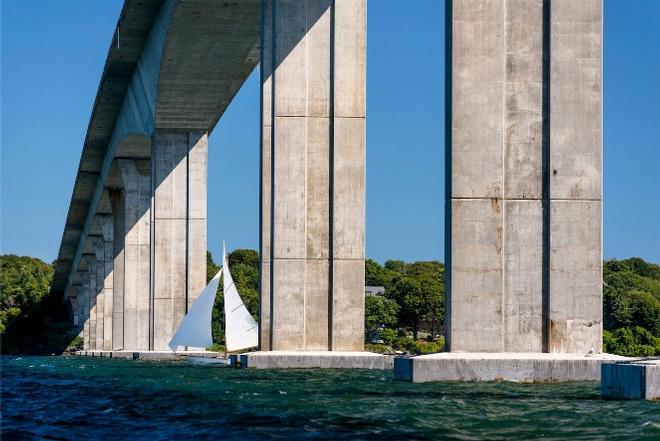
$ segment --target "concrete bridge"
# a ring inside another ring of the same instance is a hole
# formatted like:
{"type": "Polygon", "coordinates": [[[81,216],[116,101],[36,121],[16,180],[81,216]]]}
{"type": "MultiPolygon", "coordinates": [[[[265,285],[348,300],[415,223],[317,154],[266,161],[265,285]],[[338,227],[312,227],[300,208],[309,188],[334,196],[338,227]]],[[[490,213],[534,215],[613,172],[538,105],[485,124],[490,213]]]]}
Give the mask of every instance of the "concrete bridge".
{"type": "MultiPolygon", "coordinates": [[[[366,0],[126,0],[110,47],[85,141],[57,262],[53,288],[71,305],[75,325],[81,327],[86,350],[163,350],[186,311],[205,284],[207,211],[207,138],[250,72],[261,62],[261,184],[260,235],[261,273],[260,350],[359,351],[363,348],[364,307],[366,0]]],[[[446,182],[447,342],[452,351],[491,352],[584,352],[601,348],[602,0],[447,0],[447,56],[446,182]]]]}

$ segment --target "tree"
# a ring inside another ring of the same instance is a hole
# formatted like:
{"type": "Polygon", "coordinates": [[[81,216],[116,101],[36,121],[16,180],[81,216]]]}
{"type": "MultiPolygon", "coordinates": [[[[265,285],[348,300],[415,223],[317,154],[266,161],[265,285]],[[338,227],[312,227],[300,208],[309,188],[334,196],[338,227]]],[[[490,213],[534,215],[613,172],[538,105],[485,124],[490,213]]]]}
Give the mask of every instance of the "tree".
{"type": "Polygon", "coordinates": [[[395,301],[401,307],[398,316],[399,324],[412,330],[414,339],[417,340],[420,327],[421,321],[426,320],[437,320],[441,322],[444,310],[444,291],[439,281],[435,280],[430,277],[418,277],[404,276],[395,280],[392,290],[388,293],[388,297],[395,301]]]}
{"type": "Polygon", "coordinates": [[[206,278],[207,284],[209,283],[211,279],[215,276],[220,269],[220,266],[219,266],[214,262],[212,254],[210,251],[207,251],[207,265],[206,278]]]}
{"type": "Polygon", "coordinates": [[[2,255],[0,258],[0,311],[14,307],[20,308],[36,304],[48,293],[53,273],[53,266],[35,258],[25,256],[7,255],[2,255]]]}
{"type": "Polygon", "coordinates": [[[397,320],[397,314],[399,310],[397,303],[392,300],[379,295],[373,295],[365,297],[365,328],[368,341],[372,341],[379,329],[383,326],[391,326],[396,324],[397,320]]]}
{"type": "Polygon", "coordinates": [[[603,335],[604,339],[604,351],[610,353],[626,356],[651,356],[660,355],[660,339],[644,328],[637,326],[631,328],[626,327],[617,329],[612,332],[605,330],[603,335]]]}
{"type": "Polygon", "coordinates": [[[377,262],[371,259],[365,259],[365,285],[370,286],[383,286],[387,288],[390,284],[392,277],[389,270],[388,270],[382,266],[377,262]]]}
{"type": "Polygon", "coordinates": [[[25,256],[3,255],[0,258],[0,334],[4,334],[11,323],[36,309],[49,292],[51,280],[53,275],[53,266],[35,258],[25,256]]]}

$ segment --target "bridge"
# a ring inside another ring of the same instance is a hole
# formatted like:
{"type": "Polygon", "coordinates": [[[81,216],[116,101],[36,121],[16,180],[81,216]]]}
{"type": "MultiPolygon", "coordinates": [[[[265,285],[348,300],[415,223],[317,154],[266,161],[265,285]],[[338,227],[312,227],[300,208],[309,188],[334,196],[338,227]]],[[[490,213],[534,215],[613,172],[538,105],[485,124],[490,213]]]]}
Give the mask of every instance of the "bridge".
{"type": "MultiPolygon", "coordinates": [[[[366,57],[366,0],[126,0],[110,47],[87,132],[59,252],[52,289],[69,303],[87,350],[163,350],[186,311],[205,284],[207,211],[207,137],[251,71],[261,63],[261,173],[260,244],[261,267],[260,350],[359,351],[363,349],[364,296],[366,57]]],[[[446,187],[447,341],[450,351],[543,353],[600,351],[602,336],[602,0],[447,0],[446,70],[446,187]]]]}

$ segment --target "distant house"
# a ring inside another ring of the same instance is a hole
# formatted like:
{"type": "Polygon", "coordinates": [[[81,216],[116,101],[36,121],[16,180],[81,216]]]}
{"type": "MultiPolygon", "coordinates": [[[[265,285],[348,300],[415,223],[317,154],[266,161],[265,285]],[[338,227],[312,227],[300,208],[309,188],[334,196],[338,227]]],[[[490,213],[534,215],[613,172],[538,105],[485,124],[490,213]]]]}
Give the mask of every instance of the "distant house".
{"type": "Polygon", "coordinates": [[[379,295],[383,295],[385,292],[385,288],[382,286],[365,286],[365,296],[379,295]]]}

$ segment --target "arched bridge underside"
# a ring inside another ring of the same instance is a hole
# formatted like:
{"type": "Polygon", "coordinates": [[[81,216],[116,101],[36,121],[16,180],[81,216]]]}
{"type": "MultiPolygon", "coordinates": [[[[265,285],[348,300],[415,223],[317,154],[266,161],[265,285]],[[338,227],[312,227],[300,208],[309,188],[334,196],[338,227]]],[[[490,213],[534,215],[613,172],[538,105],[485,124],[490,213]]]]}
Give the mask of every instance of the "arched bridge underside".
{"type": "MultiPolygon", "coordinates": [[[[261,177],[260,240],[261,270],[260,346],[262,350],[359,350],[363,349],[364,279],[366,62],[366,0],[126,0],[111,44],[87,132],[58,257],[52,290],[67,299],[74,325],[80,327],[86,350],[164,350],[177,325],[205,284],[207,213],[207,138],[254,66],[261,63],[261,177]]],[[[447,0],[446,185],[447,340],[450,350],[500,352],[584,352],[601,347],[602,0],[497,0],[485,1],[447,0]]]]}

